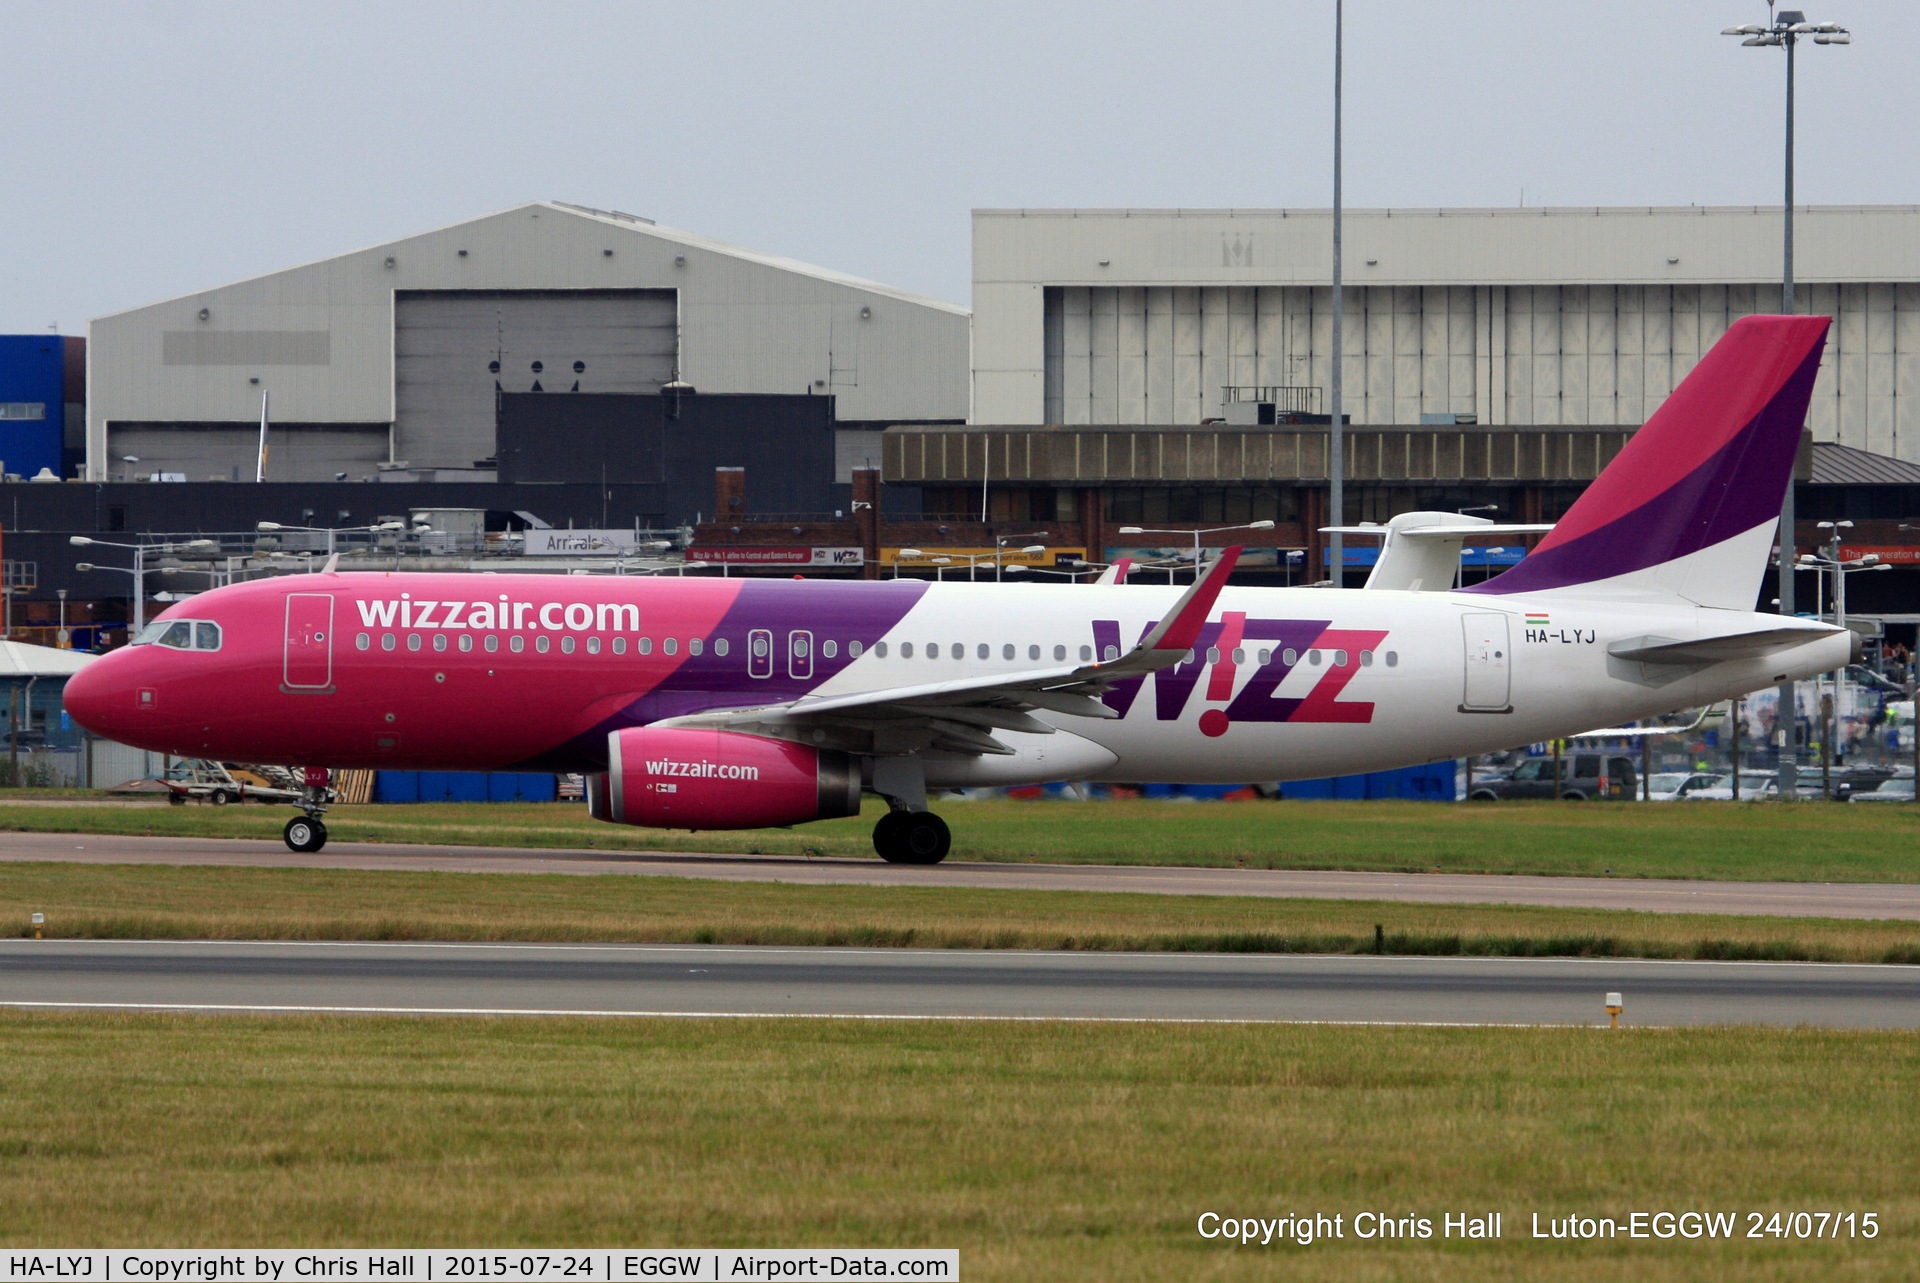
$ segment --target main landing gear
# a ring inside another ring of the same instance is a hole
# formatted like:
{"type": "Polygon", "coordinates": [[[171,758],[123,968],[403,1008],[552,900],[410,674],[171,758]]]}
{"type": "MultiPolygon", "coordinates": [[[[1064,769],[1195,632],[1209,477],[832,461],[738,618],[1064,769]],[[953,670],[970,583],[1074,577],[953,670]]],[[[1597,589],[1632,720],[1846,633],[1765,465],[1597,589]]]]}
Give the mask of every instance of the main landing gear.
{"type": "Polygon", "coordinates": [[[951,833],[945,822],[930,811],[889,811],[880,820],[873,831],[873,844],[878,854],[888,863],[930,865],[939,863],[950,851],[951,833]]]}
{"type": "Polygon", "coordinates": [[[327,768],[309,767],[304,770],[302,797],[299,804],[304,814],[289,821],[283,830],[283,839],[290,850],[299,853],[315,853],[323,848],[329,835],[321,818],[333,798],[330,788],[330,772],[327,768]]]}

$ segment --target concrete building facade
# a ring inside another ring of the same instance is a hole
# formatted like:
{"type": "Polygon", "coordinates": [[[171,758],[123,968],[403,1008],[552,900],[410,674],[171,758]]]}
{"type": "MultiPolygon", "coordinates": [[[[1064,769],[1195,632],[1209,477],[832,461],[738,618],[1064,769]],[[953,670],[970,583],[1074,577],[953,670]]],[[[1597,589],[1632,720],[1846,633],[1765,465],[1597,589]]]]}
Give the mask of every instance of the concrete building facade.
{"type": "MultiPolygon", "coordinates": [[[[1350,210],[1345,221],[1345,409],[1352,423],[1383,426],[1455,420],[1489,426],[1639,426],[1734,319],[1778,309],[1782,219],[1778,208],[1350,210]]],[[[1331,226],[1327,210],[976,210],[973,222],[974,301],[973,424],[1195,424],[1224,414],[1229,399],[1285,387],[1322,415],[1331,371],[1331,226]]],[[[1836,317],[1809,418],[1815,438],[1920,463],[1920,207],[1805,207],[1796,216],[1798,309],[1836,317]]]]}
{"type": "Polygon", "coordinates": [[[494,399],[499,392],[648,393],[678,378],[703,392],[832,396],[840,425],[875,432],[886,423],[963,420],[967,407],[968,309],[622,214],[543,201],[419,235],[98,319],[90,325],[86,475],[91,479],[253,480],[262,394],[269,394],[273,436],[268,480],[322,481],[405,462],[423,476],[474,479],[476,465],[494,455],[494,399]]]}

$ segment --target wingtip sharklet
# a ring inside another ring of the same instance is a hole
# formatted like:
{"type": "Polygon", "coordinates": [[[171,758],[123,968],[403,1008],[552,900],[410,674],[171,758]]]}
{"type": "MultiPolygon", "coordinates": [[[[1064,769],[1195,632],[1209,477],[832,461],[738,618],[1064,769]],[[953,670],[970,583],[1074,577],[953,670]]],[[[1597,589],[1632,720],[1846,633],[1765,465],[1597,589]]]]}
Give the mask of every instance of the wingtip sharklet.
{"type": "Polygon", "coordinates": [[[1220,593],[1236,565],[1243,548],[1237,545],[1224,549],[1214,564],[1196,580],[1171,611],[1141,643],[1139,649],[1184,652],[1193,647],[1220,593]]]}

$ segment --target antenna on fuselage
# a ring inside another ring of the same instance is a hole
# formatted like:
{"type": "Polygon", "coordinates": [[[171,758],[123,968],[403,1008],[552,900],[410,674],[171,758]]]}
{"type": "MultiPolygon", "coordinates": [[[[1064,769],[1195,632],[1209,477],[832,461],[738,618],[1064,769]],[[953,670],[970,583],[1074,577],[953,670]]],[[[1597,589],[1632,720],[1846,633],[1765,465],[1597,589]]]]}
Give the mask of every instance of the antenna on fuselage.
{"type": "Polygon", "coordinates": [[[331,574],[337,571],[340,555],[337,551],[329,555],[320,573],[325,574],[331,574]]]}

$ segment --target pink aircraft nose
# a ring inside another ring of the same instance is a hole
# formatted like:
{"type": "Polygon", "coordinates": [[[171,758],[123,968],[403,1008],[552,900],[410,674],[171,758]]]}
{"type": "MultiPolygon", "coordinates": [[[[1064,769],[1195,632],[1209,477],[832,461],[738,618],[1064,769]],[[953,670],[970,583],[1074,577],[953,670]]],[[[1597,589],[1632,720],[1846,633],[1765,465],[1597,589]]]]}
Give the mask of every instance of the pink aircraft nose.
{"type": "Polygon", "coordinates": [[[67,681],[62,697],[65,709],[87,730],[102,737],[110,737],[111,723],[112,692],[116,684],[112,672],[117,666],[110,657],[102,657],[93,661],[67,681]]]}

